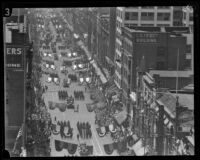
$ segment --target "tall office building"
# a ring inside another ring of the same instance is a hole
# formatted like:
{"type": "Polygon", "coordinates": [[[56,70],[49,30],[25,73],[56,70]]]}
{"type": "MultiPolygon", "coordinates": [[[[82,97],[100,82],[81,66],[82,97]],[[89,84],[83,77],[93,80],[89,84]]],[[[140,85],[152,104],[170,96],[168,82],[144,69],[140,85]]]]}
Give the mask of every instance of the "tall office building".
{"type": "Polygon", "coordinates": [[[115,68],[116,66],[115,75],[115,82],[118,87],[121,88],[121,62],[120,64],[121,59],[121,55],[122,37],[122,32],[121,27],[132,27],[137,26],[154,27],[159,26],[157,27],[164,26],[168,27],[177,26],[181,26],[182,24],[182,7],[164,6],[147,6],[143,7],[140,6],[136,7],[117,7],[116,12],[116,28],[115,57],[115,68]]]}

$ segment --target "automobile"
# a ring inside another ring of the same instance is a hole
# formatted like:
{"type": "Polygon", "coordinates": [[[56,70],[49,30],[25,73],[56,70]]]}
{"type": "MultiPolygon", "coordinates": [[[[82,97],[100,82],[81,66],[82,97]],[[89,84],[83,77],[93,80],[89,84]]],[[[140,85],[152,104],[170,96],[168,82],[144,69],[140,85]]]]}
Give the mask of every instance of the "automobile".
{"type": "Polygon", "coordinates": [[[45,53],[44,51],[43,56],[46,57],[47,55],[46,51],[45,53]]]}
{"type": "Polygon", "coordinates": [[[49,53],[48,56],[52,58],[53,57],[51,53],[49,53]]]}
{"type": "Polygon", "coordinates": [[[58,77],[54,77],[53,79],[55,84],[58,85],[59,85],[59,78],[58,77]]]}
{"type": "Polygon", "coordinates": [[[99,137],[103,137],[107,134],[106,133],[105,127],[99,127],[101,128],[96,128],[97,134],[98,132],[99,137]]]}
{"type": "Polygon", "coordinates": [[[50,68],[54,70],[56,69],[55,66],[56,65],[51,65],[50,68]]]}
{"type": "Polygon", "coordinates": [[[52,77],[48,77],[46,81],[46,82],[51,83],[52,81],[52,77]]]}

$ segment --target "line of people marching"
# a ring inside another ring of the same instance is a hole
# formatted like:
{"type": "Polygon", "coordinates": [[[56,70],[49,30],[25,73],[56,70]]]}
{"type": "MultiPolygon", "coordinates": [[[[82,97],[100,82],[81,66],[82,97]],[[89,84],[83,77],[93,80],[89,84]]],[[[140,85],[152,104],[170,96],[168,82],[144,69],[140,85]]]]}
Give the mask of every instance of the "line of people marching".
{"type": "Polygon", "coordinates": [[[79,133],[77,136],[78,141],[79,140],[79,136],[80,134],[80,138],[85,139],[89,139],[87,138],[91,139],[92,137],[91,124],[90,126],[89,122],[84,123],[86,122],[79,122],[78,120],[77,124],[77,128],[79,133]]]}
{"type": "Polygon", "coordinates": [[[66,100],[64,99],[68,98],[68,92],[66,91],[61,91],[63,90],[59,91],[58,90],[58,94],[59,100],[66,100]]]}
{"type": "Polygon", "coordinates": [[[83,91],[74,91],[74,94],[75,100],[85,100],[85,97],[83,91]]]}

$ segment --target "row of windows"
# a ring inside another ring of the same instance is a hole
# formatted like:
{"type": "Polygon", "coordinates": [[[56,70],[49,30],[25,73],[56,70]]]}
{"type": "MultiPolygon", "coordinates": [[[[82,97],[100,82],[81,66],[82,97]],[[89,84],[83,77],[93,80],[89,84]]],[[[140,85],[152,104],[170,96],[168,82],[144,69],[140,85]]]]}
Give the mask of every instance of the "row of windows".
{"type": "Polygon", "coordinates": [[[123,18],[123,14],[122,16],[123,12],[121,12],[118,8],[116,11],[116,16],[121,18],[122,20],[123,18]]]}
{"type": "Polygon", "coordinates": [[[125,54],[123,57],[123,64],[125,64],[128,68],[131,73],[131,59],[129,59],[125,54]]]}
{"type": "MultiPolygon", "coordinates": [[[[193,13],[190,13],[189,16],[189,21],[193,21],[193,13]]],[[[186,13],[184,11],[183,15],[183,19],[186,19],[186,13]]]]}
{"type": "MultiPolygon", "coordinates": [[[[139,26],[138,24],[125,24],[125,27],[131,28],[134,27],[139,26]]],[[[148,27],[152,27],[155,25],[153,24],[140,24],[140,26],[141,26],[148,27]]],[[[158,24],[155,26],[162,27],[163,26],[168,27],[171,25],[169,24],[158,24]]],[[[173,22],[174,26],[181,26],[182,23],[180,22],[174,22],[174,24],[173,22]]]]}
{"type": "Polygon", "coordinates": [[[128,42],[127,44],[125,40],[123,44],[123,49],[127,51],[128,53],[132,53],[132,44],[131,46],[128,42]]]}
{"type": "Polygon", "coordinates": [[[123,81],[122,82],[122,87],[125,92],[129,91],[128,90],[128,87],[126,83],[123,81]]]}
{"type": "Polygon", "coordinates": [[[121,46],[116,40],[116,42],[115,46],[118,51],[121,52],[121,46]]]}
{"type": "MultiPolygon", "coordinates": [[[[156,6],[143,6],[140,8],[145,9],[152,9],[156,6]]],[[[171,7],[169,6],[159,6],[156,8],[161,9],[169,9],[171,7]]],[[[136,7],[125,7],[128,8],[135,8],[136,9],[140,6],[136,7]]]]}
{"type": "Polygon", "coordinates": [[[121,85],[121,81],[118,77],[116,73],[115,75],[115,79],[118,84],[121,85]]]}
{"type": "Polygon", "coordinates": [[[121,28],[122,27],[122,23],[121,23],[118,21],[116,21],[116,26],[117,28],[121,28]]]}
{"type": "MultiPolygon", "coordinates": [[[[126,12],[125,15],[125,20],[138,20],[139,18],[138,16],[138,12],[126,12]]],[[[154,14],[155,16],[154,12],[142,12],[141,15],[141,20],[154,20],[154,14]]],[[[157,20],[169,21],[170,19],[170,13],[157,13],[157,20]]]]}

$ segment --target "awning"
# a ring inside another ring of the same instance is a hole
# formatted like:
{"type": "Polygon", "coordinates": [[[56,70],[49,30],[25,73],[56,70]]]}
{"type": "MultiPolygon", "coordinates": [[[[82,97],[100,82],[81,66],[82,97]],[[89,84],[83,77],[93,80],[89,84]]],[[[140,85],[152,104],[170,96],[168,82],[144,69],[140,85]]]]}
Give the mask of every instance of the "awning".
{"type": "Polygon", "coordinates": [[[136,93],[135,92],[131,92],[130,97],[133,102],[136,102],[136,93]]]}
{"type": "Polygon", "coordinates": [[[144,156],[147,152],[147,148],[143,147],[142,146],[139,150],[135,151],[134,151],[137,157],[138,156],[144,156]]]}
{"type": "Polygon", "coordinates": [[[107,63],[113,66],[115,65],[112,61],[111,59],[110,61],[110,58],[106,56],[105,56],[107,63]]]}
{"type": "Polygon", "coordinates": [[[141,139],[135,143],[131,148],[133,149],[136,154],[137,154],[137,152],[141,147],[142,149],[142,139],[141,139]]]}
{"type": "Polygon", "coordinates": [[[113,117],[115,118],[115,119],[119,125],[121,125],[123,121],[124,123],[124,119],[125,120],[127,116],[127,112],[124,110],[113,117]]]}
{"type": "Polygon", "coordinates": [[[148,99],[147,104],[150,105],[152,100],[153,99],[148,99]]]}
{"type": "Polygon", "coordinates": [[[103,84],[107,82],[107,80],[103,74],[102,74],[100,69],[99,68],[96,64],[97,63],[92,63],[93,67],[94,67],[97,74],[98,75],[99,75],[101,80],[103,84]]]}
{"type": "Polygon", "coordinates": [[[169,122],[169,119],[167,117],[164,121],[164,123],[166,126],[169,122]]]}
{"type": "Polygon", "coordinates": [[[190,143],[194,146],[194,138],[191,136],[186,136],[186,137],[190,143]]]}
{"type": "Polygon", "coordinates": [[[138,140],[138,136],[135,134],[133,134],[132,137],[134,141],[137,141],[138,140]]]}
{"type": "Polygon", "coordinates": [[[172,125],[173,127],[173,124],[169,121],[168,125],[167,123],[167,128],[170,129],[172,125]]]}

